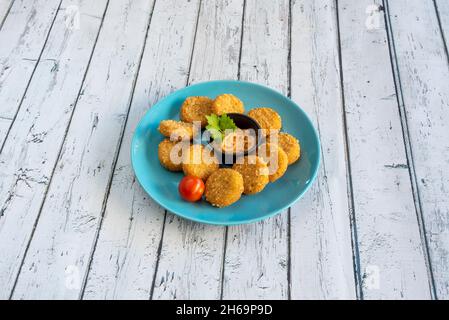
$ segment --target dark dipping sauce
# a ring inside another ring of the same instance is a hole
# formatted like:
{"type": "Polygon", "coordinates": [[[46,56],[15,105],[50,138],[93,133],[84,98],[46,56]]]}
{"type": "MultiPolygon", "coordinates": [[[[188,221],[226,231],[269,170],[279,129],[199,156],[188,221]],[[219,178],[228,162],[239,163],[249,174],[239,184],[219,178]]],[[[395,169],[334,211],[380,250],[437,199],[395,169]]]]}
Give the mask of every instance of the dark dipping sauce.
{"type": "Polygon", "coordinates": [[[238,129],[237,129],[230,133],[226,134],[222,142],[218,145],[211,142],[219,159],[223,165],[232,165],[238,157],[245,156],[253,153],[256,149],[259,143],[258,132],[260,127],[254,119],[244,114],[236,113],[230,113],[226,114],[234,121],[238,129]]]}

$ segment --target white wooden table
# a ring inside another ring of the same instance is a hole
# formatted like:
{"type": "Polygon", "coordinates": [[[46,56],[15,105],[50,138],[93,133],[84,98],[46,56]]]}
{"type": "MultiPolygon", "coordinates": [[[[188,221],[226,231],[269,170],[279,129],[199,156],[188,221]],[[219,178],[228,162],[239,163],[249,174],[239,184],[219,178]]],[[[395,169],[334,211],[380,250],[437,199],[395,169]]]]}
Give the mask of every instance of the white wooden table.
{"type": "Polygon", "coordinates": [[[61,0],[0,0],[0,299],[94,299],[221,299],[260,298],[285,299],[436,299],[449,299],[449,63],[447,42],[449,38],[449,1],[445,0],[319,0],[61,0]],[[214,79],[240,79],[265,84],[287,95],[305,109],[318,129],[322,145],[322,164],[314,187],[289,210],[263,222],[228,228],[197,224],[176,217],[154,203],[136,182],[130,163],[130,141],[138,121],[153,104],[171,92],[192,83],[214,79]]]}

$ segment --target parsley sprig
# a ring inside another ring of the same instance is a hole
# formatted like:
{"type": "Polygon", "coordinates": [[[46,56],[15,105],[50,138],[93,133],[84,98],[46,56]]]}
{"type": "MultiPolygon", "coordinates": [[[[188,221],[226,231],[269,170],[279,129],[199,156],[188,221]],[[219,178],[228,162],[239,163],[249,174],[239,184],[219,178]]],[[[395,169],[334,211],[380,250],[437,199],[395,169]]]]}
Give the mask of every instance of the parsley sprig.
{"type": "Polygon", "coordinates": [[[220,140],[220,141],[224,138],[224,134],[226,130],[233,130],[237,129],[237,127],[234,122],[228,115],[224,114],[220,116],[219,116],[215,114],[210,114],[212,115],[206,116],[208,123],[209,124],[205,127],[210,133],[213,139],[216,140],[220,140]]]}

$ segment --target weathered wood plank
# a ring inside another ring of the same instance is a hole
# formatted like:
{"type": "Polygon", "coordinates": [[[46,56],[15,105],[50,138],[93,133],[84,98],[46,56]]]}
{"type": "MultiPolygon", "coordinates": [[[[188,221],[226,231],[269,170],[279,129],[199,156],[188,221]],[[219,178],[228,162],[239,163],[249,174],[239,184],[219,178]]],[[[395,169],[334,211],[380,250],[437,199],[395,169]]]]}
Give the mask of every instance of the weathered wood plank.
{"type": "Polygon", "coordinates": [[[80,30],[67,28],[65,24],[65,12],[61,11],[56,20],[46,46],[29,87],[21,108],[12,126],[0,157],[0,250],[2,254],[0,261],[0,298],[7,298],[11,292],[38,215],[65,134],[100,27],[103,13],[106,7],[106,0],[97,1],[93,4],[88,0],[64,0],[63,8],[77,4],[80,14],[80,30]]]}
{"type": "Polygon", "coordinates": [[[13,120],[8,119],[0,118],[0,146],[4,144],[3,143],[7,135],[8,131],[9,128],[12,121],[13,120]]]}
{"type": "Polygon", "coordinates": [[[46,41],[47,36],[53,23],[60,4],[62,0],[36,0],[32,1],[22,0],[16,0],[13,5],[3,24],[0,34],[0,79],[0,116],[10,118],[15,116],[30,79],[33,73],[46,41]]]}
{"type": "Polygon", "coordinates": [[[14,0],[1,0],[0,3],[0,31],[6,18],[12,6],[14,0]]]}
{"type": "MultiPolygon", "coordinates": [[[[224,269],[223,299],[249,299],[253,298],[278,299],[288,299],[288,293],[288,228],[288,215],[286,211],[272,218],[256,223],[228,228],[228,233],[225,256],[224,269]]],[[[265,84],[285,94],[288,90],[288,62],[289,40],[289,6],[288,1],[263,1],[247,0],[244,15],[241,65],[240,70],[241,79],[265,84]]]]}
{"type": "Polygon", "coordinates": [[[237,79],[241,39],[241,29],[243,10],[243,0],[215,0],[213,1],[204,1],[201,7],[196,38],[189,79],[189,84],[216,79],[237,79]]]}
{"type": "Polygon", "coordinates": [[[401,92],[400,102],[405,118],[405,126],[408,130],[409,138],[411,144],[410,155],[414,165],[412,169],[418,189],[417,195],[424,221],[435,288],[437,299],[449,299],[449,201],[447,195],[449,188],[449,173],[447,169],[449,162],[449,132],[448,128],[449,118],[449,70],[448,59],[443,43],[433,3],[429,1],[390,1],[388,5],[390,24],[395,46],[394,47],[401,92]]]}
{"type": "MultiPolygon", "coordinates": [[[[367,299],[414,299],[430,297],[429,282],[414,202],[399,111],[397,103],[384,18],[380,1],[356,1],[344,0],[339,2],[339,13],[342,67],[345,104],[354,207],[360,261],[363,283],[363,297],[367,299]]],[[[402,11],[407,6],[403,2],[402,11]]]]}
{"type": "Polygon", "coordinates": [[[84,299],[149,299],[155,271],[159,245],[162,235],[164,216],[164,210],[148,197],[135,179],[129,155],[133,133],[140,119],[153,104],[174,90],[186,85],[199,5],[199,1],[169,0],[171,1],[156,1],[149,32],[124,136],[107,203],[105,213],[87,282],[84,295],[84,299]],[[172,8],[176,8],[177,14],[173,14],[172,8]]]}
{"type": "Polygon", "coordinates": [[[101,218],[105,199],[118,151],[141,58],[153,4],[153,0],[125,1],[110,1],[96,47],[78,102],[41,211],[40,217],[30,244],[12,298],[59,298],[70,299],[79,297],[101,218]]]}
{"type": "Polygon", "coordinates": [[[322,149],[322,160],[317,180],[305,196],[291,208],[291,299],[352,299],[356,297],[351,239],[350,213],[347,192],[347,175],[345,155],[345,143],[339,65],[338,39],[335,0],[313,1],[301,1],[292,2],[291,69],[291,96],[310,116],[319,132],[322,149]]]}
{"type": "MultiPolygon", "coordinates": [[[[165,225],[164,237],[155,284],[153,298],[158,299],[219,299],[221,294],[221,286],[225,227],[212,226],[195,223],[174,216],[169,213],[165,225]]],[[[189,80],[190,83],[216,79],[237,79],[238,65],[241,37],[241,28],[243,9],[243,0],[231,0],[229,1],[203,1],[201,6],[189,80]]]]}

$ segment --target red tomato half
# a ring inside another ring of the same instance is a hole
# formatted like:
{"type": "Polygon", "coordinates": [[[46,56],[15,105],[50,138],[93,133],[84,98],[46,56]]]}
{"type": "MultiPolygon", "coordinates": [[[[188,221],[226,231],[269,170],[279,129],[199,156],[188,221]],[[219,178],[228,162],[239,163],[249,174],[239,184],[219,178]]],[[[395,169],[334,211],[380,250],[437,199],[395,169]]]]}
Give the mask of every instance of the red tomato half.
{"type": "Polygon", "coordinates": [[[185,176],[180,182],[178,188],[180,194],[183,199],[190,202],[194,202],[200,200],[204,192],[205,186],[202,180],[202,179],[196,177],[190,176],[185,176]]]}

